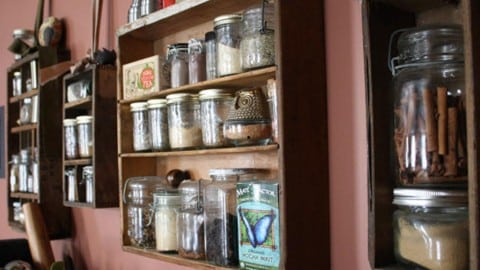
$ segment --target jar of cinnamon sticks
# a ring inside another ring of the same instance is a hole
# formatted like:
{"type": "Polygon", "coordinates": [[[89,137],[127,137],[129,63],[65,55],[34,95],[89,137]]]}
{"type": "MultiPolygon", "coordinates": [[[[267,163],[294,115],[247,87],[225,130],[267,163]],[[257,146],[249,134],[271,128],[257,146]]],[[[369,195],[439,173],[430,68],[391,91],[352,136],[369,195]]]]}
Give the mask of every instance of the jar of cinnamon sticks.
{"type": "Polygon", "coordinates": [[[464,82],[463,46],[459,45],[462,35],[461,28],[453,27],[415,28],[400,35],[398,43],[399,57],[394,58],[400,65],[391,67],[394,77],[394,131],[393,135],[399,186],[415,186],[419,185],[438,186],[457,184],[465,184],[467,180],[466,117],[464,82]]]}

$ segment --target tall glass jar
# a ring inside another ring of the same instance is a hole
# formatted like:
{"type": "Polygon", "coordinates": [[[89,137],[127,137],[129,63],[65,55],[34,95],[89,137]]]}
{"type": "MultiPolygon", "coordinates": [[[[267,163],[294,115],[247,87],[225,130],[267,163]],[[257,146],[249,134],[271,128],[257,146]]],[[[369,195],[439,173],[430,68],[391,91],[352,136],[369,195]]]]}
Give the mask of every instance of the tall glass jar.
{"type": "Polygon", "coordinates": [[[190,39],[188,45],[188,56],[189,82],[191,84],[197,83],[206,80],[206,62],[205,47],[205,43],[203,39],[190,39]]]}
{"type": "Polygon", "coordinates": [[[155,233],[155,225],[153,203],[153,193],[164,191],[166,187],[164,178],[155,176],[143,176],[139,177],[128,178],[125,183],[123,193],[123,201],[127,207],[128,224],[127,231],[131,245],[143,248],[156,248],[155,233]]]}
{"type": "Polygon", "coordinates": [[[274,8],[273,4],[265,4],[263,5],[257,5],[245,10],[242,19],[242,29],[241,27],[242,39],[240,45],[242,69],[247,70],[273,65],[275,64],[275,51],[274,28],[273,17],[274,19],[274,8]]]}
{"type": "Polygon", "coordinates": [[[90,164],[89,166],[84,166],[82,169],[82,180],[85,184],[85,199],[86,203],[93,203],[93,168],[90,164]]]}
{"type": "Polygon", "coordinates": [[[218,147],[225,146],[226,144],[223,133],[224,122],[228,116],[229,110],[233,101],[233,94],[225,90],[217,89],[207,89],[199,92],[199,96],[201,108],[202,122],[202,140],[205,147],[218,147]]]}
{"type": "Polygon", "coordinates": [[[78,139],[78,153],[81,158],[87,158],[93,156],[93,146],[92,127],[92,123],[93,117],[89,115],[85,115],[83,116],[76,116],[76,120],[78,139]]]}
{"type": "Polygon", "coordinates": [[[240,53],[240,43],[241,39],[240,32],[241,15],[237,14],[221,15],[214,19],[214,29],[216,34],[217,50],[217,74],[219,77],[238,73],[242,72],[240,53]]]}
{"type": "Polygon", "coordinates": [[[130,110],[132,114],[132,119],[133,123],[132,127],[133,137],[133,147],[134,151],[138,151],[138,152],[151,150],[152,146],[151,145],[148,116],[147,107],[147,102],[136,102],[130,104],[130,110]]]}
{"type": "Polygon", "coordinates": [[[177,211],[180,207],[180,196],[177,191],[170,190],[158,193],[154,193],[155,222],[156,250],[162,252],[177,251],[177,211]]]}
{"type": "Polygon", "coordinates": [[[394,190],[394,203],[398,208],[393,215],[394,225],[394,252],[398,261],[413,268],[417,268],[437,270],[447,270],[468,269],[469,263],[469,228],[467,203],[467,192],[458,190],[439,190],[398,188],[394,190]]]}
{"type": "Polygon", "coordinates": [[[205,34],[205,43],[206,65],[206,79],[209,80],[217,78],[216,49],[216,35],[214,31],[210,31],[205,34]]]}
{"type": "Polygon", "coordinates": [[[161,151],[169,149],[168,126],[168,119],[167,106],[166,99],[151,99],[147,101],[149,123],[149,127],[151,140],[151,145],[153,150],[161,151]]]}
{"type": "Polygon", "coordinates": [[[18,192],[19,190],[19,156],[17,155],[13,155],[11,156],[10,167],[9,182],[10,188],[10,192],[18,192]]]}
{"type": "Polygon", "coordinates": [[[76,129],[76,120],[74,119],[65,119],[63,120],[64,128],[64,136],[65,158],[68,159],[76,159],[78,156],[77,140],[76,129]]]}
{"type": "Polygon", "coordinates": [[[189,80],[188,75],[189,77],[188,43],[177,43],[169,46],[168,51],[169,58],[171,65],[171,87],[173,88],[188,84],[189,80]]]}
{"type": "Polygon", "coordinates": [[[20,157],[19,168],[19,191],[22,192],[28,192],[28,178],[32,176],[29,169],[31,160],[29,150],[27,149],[21,149],[19,157],[20,157]]]}
{"type": "Polygon", "coordinates": [[[72,202],[77,201],[78,201],[78,192],[77,183],[76,170],[74,167],[70,167],[66,169],[65,170],[65,174],[67,186],[67,200],[72,202]]]}
{"type": "Polygon", "coordinates": [[[179,93],[175,94],[167,95],[168,113],[169,137],[170,147],[173,149],[187,149],[198,148],[202,146],[202,138],[201,121],[200,106],[197,94],[196,95],[184,93],[179,93]]]}
{"type": "Polygon", "coordinates": [[[12,96],[18,96],[22,94],[22,73],[18,71],[16,72],[14,72],[12,82],[12,96]]]}

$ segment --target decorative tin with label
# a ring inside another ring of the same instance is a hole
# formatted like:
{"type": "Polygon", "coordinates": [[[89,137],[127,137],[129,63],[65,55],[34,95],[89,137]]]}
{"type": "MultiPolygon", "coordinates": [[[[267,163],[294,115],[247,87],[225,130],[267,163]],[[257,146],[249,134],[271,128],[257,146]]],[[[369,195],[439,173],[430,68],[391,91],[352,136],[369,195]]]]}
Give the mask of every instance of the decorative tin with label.
{"type": "Polygon", "coordinates": [[[126,99],[138,96],[157,91],[159,90],[159,57],[160,56],[156,55],[151,57],[146,58],[130,63],[123,65],[123,98],[126,99]]]}
{"type": "Polygon", "coordinates": [[[279,269],[280,257],[280,238],[279,215],[279,186],[277,182],[267,181],[255,180],[253,181],[239,182],[236,189],[237,193],[238,236],[240,269],[279,269]]]}

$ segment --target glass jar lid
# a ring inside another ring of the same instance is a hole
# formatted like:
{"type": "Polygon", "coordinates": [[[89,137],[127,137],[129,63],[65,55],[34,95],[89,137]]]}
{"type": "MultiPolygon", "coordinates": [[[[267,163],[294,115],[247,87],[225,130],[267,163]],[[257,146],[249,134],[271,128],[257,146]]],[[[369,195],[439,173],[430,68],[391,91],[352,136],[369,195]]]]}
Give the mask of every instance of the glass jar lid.
{"type": "Polygon", "coordinates": [[[198,99],[198,95],[186,93],[174,93],[176,94],[171,94],[166,96],[167,104],[169,104],[184,101],[192,101],[198,99]]]}
{"type": "Polygon", "coordinates": [[[135,102],[130,104],[130,111],[133,112],[138,111],[142,111],[147,109],[148,103],[146,102],[135,102]]]}
{"type": "Polygon", "coordinates": [[[167,101],[166,103],[166,99],[151,99],[147,101],[147,106],[149,109],[158,108],[166,107],[167,101]]]}
{"type": "Polygon", "coordinates": [[[76,119],[66,118],[68,119],[64,119],[63,122],[64,126],[72,126],[76,125],[76,119]]]}
{"type": "Polygon", "coordinates": [[[229,14],[225,15],[219,16],[214,19],[214,27],[216,27],[227,24],[236,23],[241,21],[242,17],[240,14],[229,14]]]}
{"type": "Polygon", "coordinates": [[[440,190],[426,189],[404,188],[394,188],[394,197],[393,204],[401,206],[409,206],[432,207],[466,207],[468,204],[468,199],[467,192],[463,190],[440,190]]]}
{"type": "Polygon", "coordinates": [[[167,189],[164,177],[156,176],[138,176],[136,177],[132,177],[127,179],[124,185],[123,196],[124,203],[127,203],[127,201],[148,199],[150,201],[153,197],[153,193],[161,191],[167,189]]]}
{"type": "Polygon", "coordinates": [[[221,89],[207,89],[199,92],[199,99],[202,100],[216,98],[220,98],[233,97],[233,94],[227,90],[221,89]]]}
{"type": "Polygon", "coordinates": [[[84,115],[86,116],[77,116],[76,119],[76,123],[79,124],[87,124],[92,122],[93,117],[89,115],[84,115]]]}

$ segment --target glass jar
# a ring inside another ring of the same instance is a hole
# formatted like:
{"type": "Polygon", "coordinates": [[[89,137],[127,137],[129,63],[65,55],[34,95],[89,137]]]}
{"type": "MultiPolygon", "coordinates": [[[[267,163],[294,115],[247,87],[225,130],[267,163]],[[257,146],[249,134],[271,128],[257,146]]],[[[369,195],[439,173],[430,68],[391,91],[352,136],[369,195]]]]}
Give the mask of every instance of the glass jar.
{"type": "Polygon", "coordinates": [[[203,39],[190,39],[188,43],[188,55],[189,55],[188,59],[189,79],[189,83],[192,84],[200,82],[206,80],[206,62],[205,47],[205,43],[203,39]]]}
{"type": "Polygon", "coordinates": [[[156,251],[164,252],[173,251],[177,251],[177,218],[176,213],[180,206],[180,197],[177,191],[166,191],[158,193],[154,193],[155,221],[156,251]]]}
{"type": "Polygon", "coordinates": [[[223,134],[223,130],[224,122],[227,118],[230,107],[233,101],[233,95],[227,91],[219,89],[207,89],[199,92],[202,120],[202,140],[205,147],[218,147],[225,146],[226,144],[223,134]]]}
{"type": "Polygon", "coordinates": [[[18,192],[19,190],[19,156],[17,155],[13,155],[11,156],[10,167],[9,182],[10,188],[10,192],[18,192]]]}
{"type": "Polygon", "coordinates": [[[149,127],[151,140],[151,146],[153,150],[166,150],[169,148],[168,125],[168,121],[167,104],[165,99],[152,99],[147,101],[149,123],[149,127]]]}
{"type": "Polygon", "coordinates": [[[89,166],[84,166],[82,169],[82,182],[85,183],[86,195],[86,203],[93,203],[93,168],[90,164],[89,166]]]}
{"type": "Polygon", "coordinates": [[[458,190],[437,190],[397,188],[394,192],[394,204],[399,207],[394,214],[394,252],[398,261],[408,265],[413,268],[421,267],[426,269],[439,270],[469,269],[469,240],[467,198],[467,192],[458,190]]]}
{"type": "Polygon", "coordinates": [[[214,19],[214,29],[216,34],[217,64],[217,74],[219,77],[238,73],[242,72],[240,53],[240,46],[241,36],[240,38],[241,15],[237,14],[221,15],[214,19]]]}
{"type": "Polygon", "coordinates": [[[30,98],[26,98],[22,100],[22,104],[20,110],[20,116],[19,120],[21,124],[28,124],[32,122],[32,99],[30,98]]]}
{"type": "Polygon", "coordinates": [[[76,119],[77,130],[78,140],[78,153],[79,157],[84,158],[90,158],[93,154],[93,146],[92,127],[92,123],[93,117],[89,115],[85,115],[83,116],[77,116],[76,119]]]}
{"type": "Polygon", "coordinates": [[[178,87],[189,83],[189,68],[188,64],[189,60],[188,55],[188,43],[178,43],[176,44],[169,45],[168,52],[169,58],[171,65],[171,82],[170,84],[172,88],[178,87]]]}
{"type": "Polygon", "coordinates": [[[40,189],[39,168],[39,154],[38,149],[39,148],[35,147],[33,148],[33,152],[31,164],[31,171],[33,182],[33,193],[34,193],[38,194],[40,189]]]}
{"type": "Polygon", "coordinates": [[[155,234],[155,228],[153,202],[153,193],[165,190],[165,182],[164,178],[155,176],[142,176],[140,177],[136,177],[128,178],[125,183],[123,193],[123,201],[127,208],[127,232],[131,245],[143,248],[150,248],[152,249],[156,247],[155,234]]]}
{"type": "Polygon", "coordinates": [[[78,156],[77,140],[76,131],[76,120],[74,119],[65,119],[63,120],[64,128],[64,132],[65,154],[65,158],[68,159],[76,159],[78,156]]]}
{"type": "Polygon", "coordinates": [[[151,145],[148,116],[147,107],[148,106],[147,102],[136,102],[130,104],[130,110],[132,114],[133,124],[132,128],[133,136],[133,147],[134,151],[138,151],[138,152],[151,150],[152,146],[151,145]]]}
{"type": "Polygon", "coordinates": [[[28,179],[31,174],[29,169],[30,163],[30,154],[28,149],[21,149],[19,157],[20,157],[19,168],[19,174],[18,172],[19,178],[19,191],[22,192],[28,192],[28,179]]]}
{"type": "Polygon", "coordinates": [[[199,101],[197,95],[182,93],[175,94],[167,95],[168,113],[169,137],[170,147],[173,149],[189,149],[201,147],[202,141],[201,118],[199,101]]]}
{"type": "Polygon", "coordinates": [[[72,202],[77,201],[78,201],[78,193],[76,175],[76,171],[74,167],[71,167],[67,169],[66,168],[65,172],[67,187],[67,200],[72,202]]]}
{"type": "Polygon", "coordinates": [[[205,44],[206,66],[206,79],[209,80],[217,78],[216,49],[216,35],[214,31],[210,31],[205,34],[205,44]]]}
{"type": "Polygon", "coordinates": [[[22,94],[22,73],[18,71],[13,73],[12,86],[12,96],[18,96],[22,94]]]}
{"type": "Polygon", "coordinates": [[[203,191],[205,186],[211,182],[210,180],[206,180],[202,179],[203,180],[186,180],[182,181],[178,187],[179,192],[181,197],[181,208],[184,209],[198,208],[202,208],[203,202],[203,191]]]}
{"type": "Polygon", "coordinates": [[[274,8],[273,4],[266,4],[262,5],[257,5],[245,10],[243,14],[241,31],[242,35],[242,39],[240,43],[240,47],[241,61],[243,70],[247,70],[274,65],[275,63],[275,50],[274,27],[273,19],[274,17],[274,8]]]}

